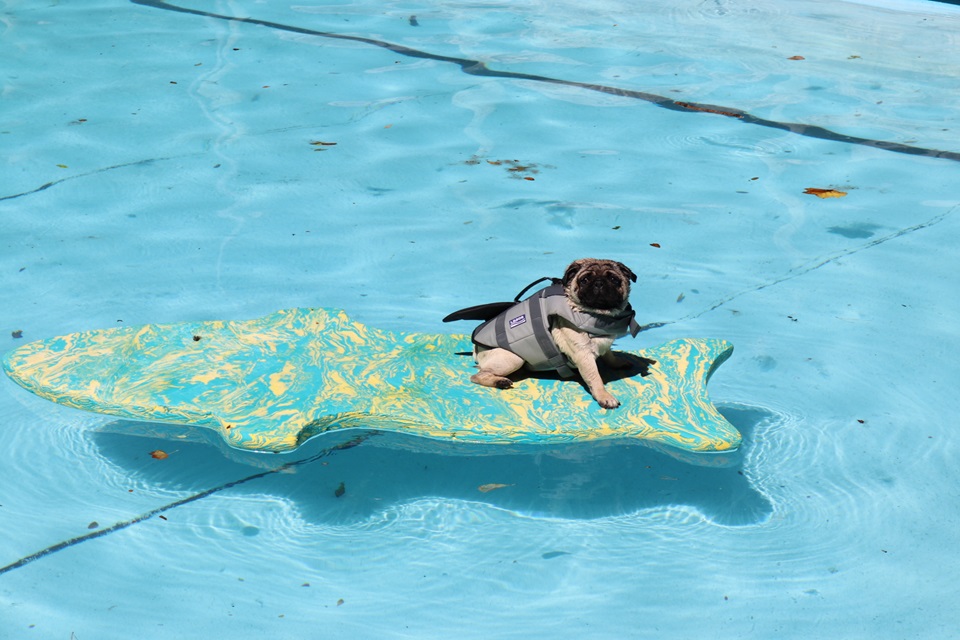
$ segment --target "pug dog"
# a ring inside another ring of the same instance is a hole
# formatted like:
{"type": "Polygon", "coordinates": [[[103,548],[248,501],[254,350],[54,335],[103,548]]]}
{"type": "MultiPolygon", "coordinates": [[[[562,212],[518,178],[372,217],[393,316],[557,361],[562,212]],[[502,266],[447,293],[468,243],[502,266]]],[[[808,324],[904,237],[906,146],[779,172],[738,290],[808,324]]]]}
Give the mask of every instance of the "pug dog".
{"type": "Polygon", "coordinates": [[[629,301],[630,283],[637,281],[637,276],[624,264],[611,260],[587,258],[574,261],[566,269],[559,286],[549,287],[512,307],[478,328],[474,333],[474,356],[480,370],[470,378],[473,383],[507,390],[514,384],[507,376],[526,366],[534,371],[557,370],[561,375],[572,376],[572,368],[578,371],[593,398],[605,409],[615,409],[621,404],[605,387],[597,366],[597,360],[602,359],[605,365],[614,368],[628,368],[633,364],[613,353],[611,347],[615,339],[638,330],[629,301]],[[555,351],[543,345],[543,340],[552,340],[555,351]],[[531,313],[530,305],[540,305],[531,313]],[[499,331],[493,329],[499,320],[499,331]]]}

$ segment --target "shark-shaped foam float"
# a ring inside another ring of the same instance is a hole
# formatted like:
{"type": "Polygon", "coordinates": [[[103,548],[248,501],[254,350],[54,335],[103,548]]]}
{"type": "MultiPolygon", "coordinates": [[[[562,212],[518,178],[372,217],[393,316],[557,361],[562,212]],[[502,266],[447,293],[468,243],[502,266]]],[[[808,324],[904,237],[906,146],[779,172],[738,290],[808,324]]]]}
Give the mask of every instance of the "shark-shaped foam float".
{"type": "Polygon", "coordinates": [[[337,309],[287,309],[255,320],[192,322],[94,330],[27,343],[7,354],[2,364],[9,378],[35,394],[62,405],[137,420],[193,425],[215,430],[231,445],[242,449],[272,452],[291,451],[311,437],[334,430],[361,428],[401,432],[434,439],[491,444],[549,444],[606,439],[638,440],[691,452],[729,452],[738,448],[742,436],[711,404],[705,387],[710,377],[734,350],[730,343],[716,339],[680,339],[644,351],[628,352],[639,365],[632,370],[603,372],[609,390],[623,403],[617,410],[604,410],[577,381],[542,377],[521,377],[509,391],[481,387],[468,381],[473,365],[469,336],[390,332],[364,326],[337,309]],[[645,359],[657,361],[648,367],[639,366],[645,359]]]}

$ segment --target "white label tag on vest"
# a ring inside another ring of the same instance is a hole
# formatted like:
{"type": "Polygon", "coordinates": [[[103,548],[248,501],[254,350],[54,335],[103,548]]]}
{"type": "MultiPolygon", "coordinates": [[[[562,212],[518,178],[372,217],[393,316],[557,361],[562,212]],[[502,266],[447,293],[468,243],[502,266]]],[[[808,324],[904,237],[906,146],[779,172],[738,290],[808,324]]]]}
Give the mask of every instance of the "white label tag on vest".
{"type": "Polygon", "coordinates": [[[516,317],[509,320],[509,328],[513,329],[521,325],[526,323],[527,319],[525,314],[516,317]]]}

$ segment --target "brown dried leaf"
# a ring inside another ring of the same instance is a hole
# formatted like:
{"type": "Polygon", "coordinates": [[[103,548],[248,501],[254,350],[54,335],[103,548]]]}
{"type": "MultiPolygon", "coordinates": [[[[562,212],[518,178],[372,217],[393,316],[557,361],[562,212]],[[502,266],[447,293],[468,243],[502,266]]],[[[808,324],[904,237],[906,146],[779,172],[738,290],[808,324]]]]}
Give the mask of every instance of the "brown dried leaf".
{"type": "Polygon", "coordinates": [[[832,189],[806,188],[803,193],[814,195],[820,198],[838,198],[846,196],[847,192],[832,189]]]}
{"type": "Polygon", "coordinates": [[[150,452],[150,456],[155,459],[161,460],[165,459],[169,457],[167,453],[161,450],[155,450],[150,452]]]}

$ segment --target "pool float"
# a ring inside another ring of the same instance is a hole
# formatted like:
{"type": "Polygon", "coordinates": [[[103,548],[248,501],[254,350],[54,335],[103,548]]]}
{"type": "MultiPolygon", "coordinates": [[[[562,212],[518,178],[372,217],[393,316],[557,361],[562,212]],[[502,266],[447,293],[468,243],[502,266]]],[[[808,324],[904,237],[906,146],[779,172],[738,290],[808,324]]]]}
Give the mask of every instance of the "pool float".
{"type": "Polygon", "coordinates": [[[367,327],[335,309],[301,308],[280,311],[255,320],[190,322],[92,330],[28,343],[6,354],[2,366],[10,378],[34,394],[65,406],[136,420],[192,425],[216,430],[228,444],[241,449],[271,452],[291,451],[311,437],[335,430],[359,428],[401,432],[429,438],[484,444],[549,444],[606,439],[636,440],[689,452],[731,452],[739,447],[741,435],[711,404],[705,387],[714,370],[732,354],[732,344],[718,339],[679,339],[646,350],[624,353],[638,364],[633,369],[604,372],[609,390],[623,403],[617,410],[603,410],[577,382],[548,376],[523,377],[509,391],[481,387],[468,381],[473,365],[470,336],[392,332],[367,327]]]}

